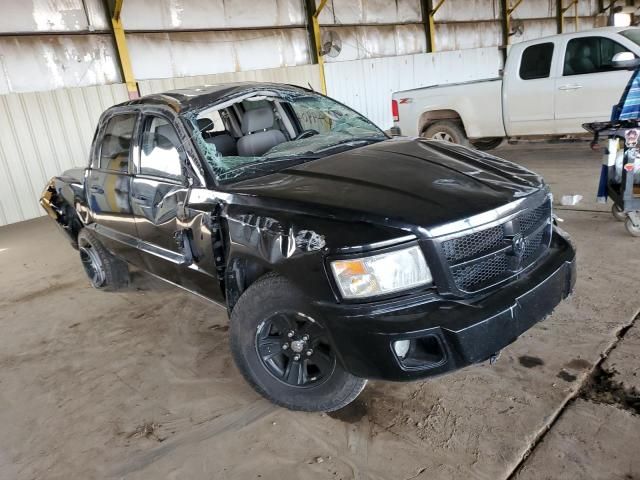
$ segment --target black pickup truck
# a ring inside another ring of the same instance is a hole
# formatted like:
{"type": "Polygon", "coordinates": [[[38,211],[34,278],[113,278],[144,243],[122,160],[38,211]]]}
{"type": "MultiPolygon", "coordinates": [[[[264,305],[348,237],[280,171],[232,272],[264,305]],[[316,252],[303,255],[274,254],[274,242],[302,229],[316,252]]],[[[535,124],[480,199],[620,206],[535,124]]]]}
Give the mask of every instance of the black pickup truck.
{"type": "Polygon", "coordinates": [[[97,127],[88,166],[51,179],[40,202],[80,252],[80,258],[94,288],[114,289],[128,285],[129,264],[206,298],[225,305],[230,317],[230,342],[235,363],[248,382],[263,396],[289,409],[330,412],[355,400],[369,378],[398,381],[419,379],[440,374],[489,359],[555,308],[572,291],[575,280],[575,252],[566,235],[553,223],[551,194],[540,176],[520,166],[488,154],[441,141],[390,138],[367,119],[334,100],[300,87],[263,83],[238,83],[166,92],[117,105],[104,112],[97,127]]]}

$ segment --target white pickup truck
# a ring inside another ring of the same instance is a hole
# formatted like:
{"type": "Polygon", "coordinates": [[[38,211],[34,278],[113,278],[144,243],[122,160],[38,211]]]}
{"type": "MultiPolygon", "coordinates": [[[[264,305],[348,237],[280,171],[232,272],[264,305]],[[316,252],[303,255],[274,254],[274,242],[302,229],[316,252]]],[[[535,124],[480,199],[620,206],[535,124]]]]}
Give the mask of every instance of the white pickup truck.
{"type": "Polygon", "coordinates": [[[491,79],[413,89],[394,93],[392,97],[392,111],[394,118],[394,133],[409,136],[421,136],[472,145],[481,149],[495,148],[505,138],[515,138],[544,136],[559,137],[585,134],[582,123],[609,120],[613,104],[617,103],[631,75],[631,71],[614,69],[612,59],[615,54],[628,51],[640,57],[640,28],[606,27],[588,31],[551,36],[512,45],[509,50],[502,78],[491,79]]]}

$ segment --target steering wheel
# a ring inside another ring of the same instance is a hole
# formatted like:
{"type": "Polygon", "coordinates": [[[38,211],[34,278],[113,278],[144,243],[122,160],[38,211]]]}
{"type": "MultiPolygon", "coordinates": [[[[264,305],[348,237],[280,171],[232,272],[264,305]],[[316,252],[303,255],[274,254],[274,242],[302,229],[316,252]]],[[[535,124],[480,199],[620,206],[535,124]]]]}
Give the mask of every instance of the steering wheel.
{"type": "Polygon", "coordinates": [[[306,138],[310,137],[314,135],[318,135],[319,133],[317,130],[313,129],[307,129],[298,134],[294,139],[295,140],[303,139],[306,138]]]}

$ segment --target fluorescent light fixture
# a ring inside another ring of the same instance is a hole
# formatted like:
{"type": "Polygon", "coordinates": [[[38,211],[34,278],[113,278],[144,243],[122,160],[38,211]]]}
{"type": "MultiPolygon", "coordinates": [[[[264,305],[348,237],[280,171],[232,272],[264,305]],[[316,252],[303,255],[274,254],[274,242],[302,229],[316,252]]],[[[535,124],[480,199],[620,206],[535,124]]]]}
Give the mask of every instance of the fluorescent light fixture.
{"type": "Polygon", "coordinates": [[[628,13],[619,12],[621,13],[617,13],[613,14],[614,26],[619,27],[627,27],[631,25],[631,15],[628,13]]]}

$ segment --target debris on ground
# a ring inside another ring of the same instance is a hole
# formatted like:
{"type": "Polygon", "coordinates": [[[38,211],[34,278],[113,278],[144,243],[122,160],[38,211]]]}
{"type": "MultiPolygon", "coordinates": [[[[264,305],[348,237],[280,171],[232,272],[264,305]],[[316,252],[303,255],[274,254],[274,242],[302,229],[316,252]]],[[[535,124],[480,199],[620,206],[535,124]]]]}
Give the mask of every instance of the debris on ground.
{"type": "Polygon", "coordinates": [[[613,377],[618,373],[614,370],[608,371],[598,366],[589,380],[582,389],[581,397],[592,402],[605,404],[616,405],[635,414],[640,415],[640,392],[633,388],[626,388],[622,382],[615,381],[613,377]]]}
{"type": "Polygon", "coordinates": [[[158,437],[157,432],[161,425],[157,423],[153,422],[145,422],[138,426],[131,432],[127,434],[126,438],[141,438],[154,439],[160,441],[165,439],[158,437]]]}
{"type": "Polygon", "coordinates": [[[575,195],[565,195],[561,197],[561,205],[566,206],[574,206],[578,204],[583,198],[583,196],[578,194],[573,194],[575,195]]]}

